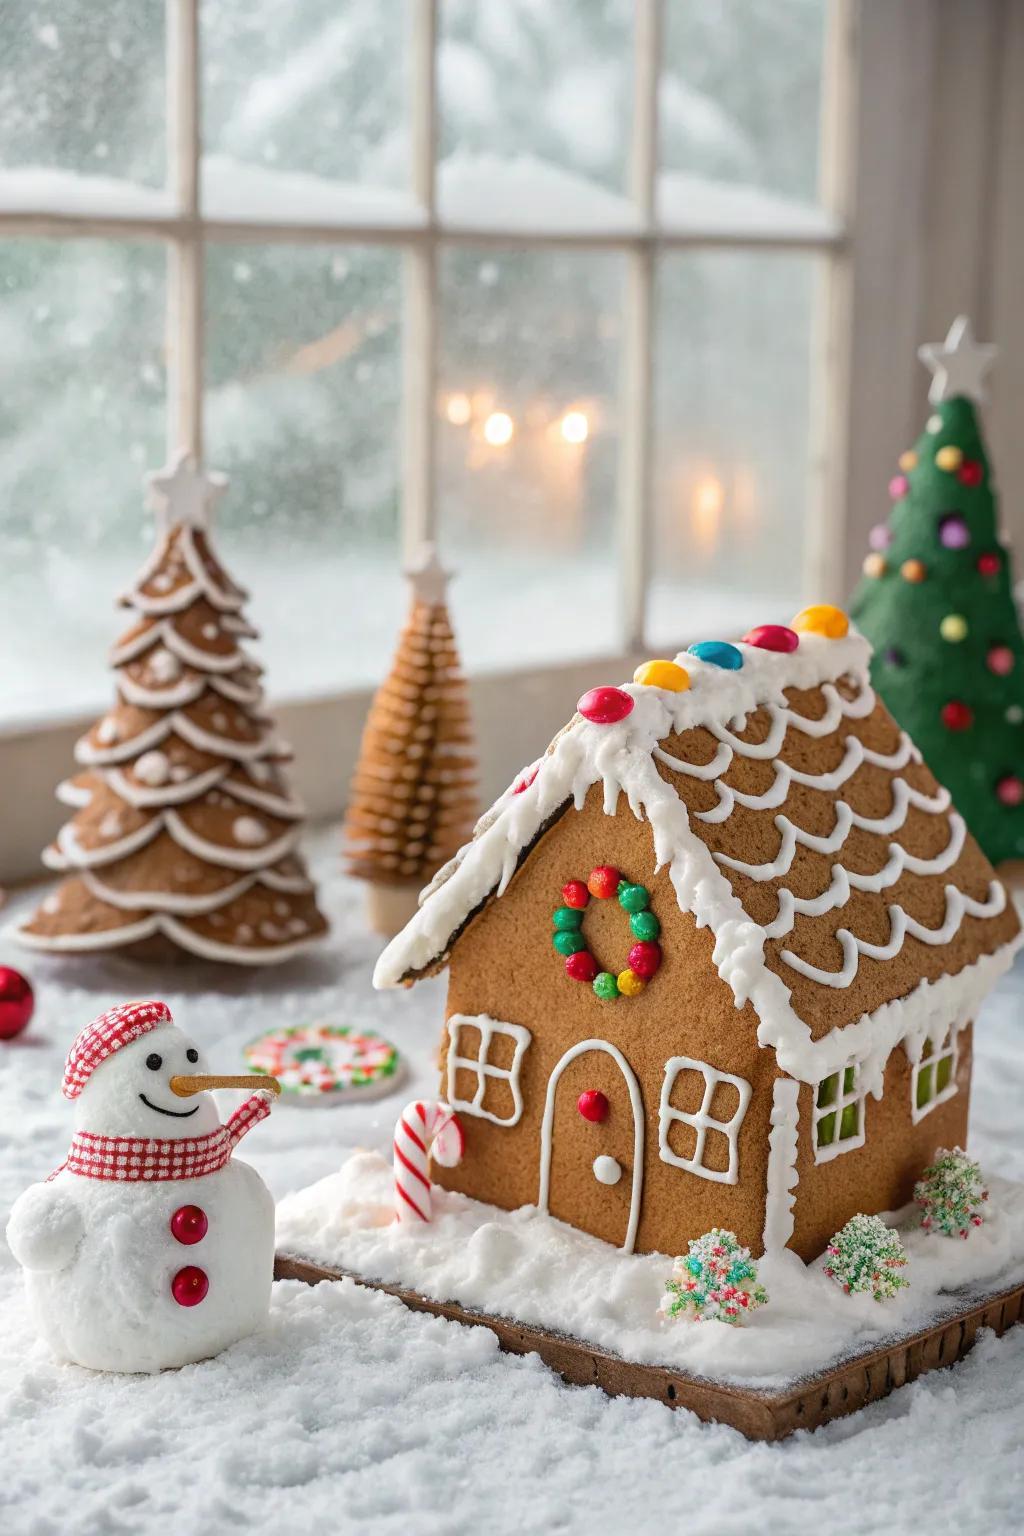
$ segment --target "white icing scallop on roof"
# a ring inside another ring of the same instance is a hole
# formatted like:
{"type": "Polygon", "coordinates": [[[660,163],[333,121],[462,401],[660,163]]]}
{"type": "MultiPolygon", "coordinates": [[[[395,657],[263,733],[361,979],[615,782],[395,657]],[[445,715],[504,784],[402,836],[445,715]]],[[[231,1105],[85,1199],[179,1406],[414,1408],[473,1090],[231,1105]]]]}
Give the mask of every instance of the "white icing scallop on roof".
{"type": "MultiPolygon", "coordinates": [[[[597,725],[578,719],[552,745],[532,783],[518,794],[507,791],[481,823],[475,838],[427,893],[417,914],[380,956],[373,979],[378,988],[393,985],[442,957],[462,921],[493,893],[501,896],[515,872],[522,851],[568,799],[580,810],[591,787],[602,784],[605,814],[615,814],[621,794],[634,814],[650,822],[658,867],[668,867],[679,905],[715,935],[714,962],[739,1007],[749,1000],[759,1016],[758,1042],[775,1048],[781,1069],[813,1083],[858,1054],[869,1077],[898,1040],[922,1027],[927,1013],[940,1002],[965,1022],[1012,956],[1014,943],[935,983],[922,982],[908,998],[884,1006],[815,1042],[792,1006],[790,991],[765,962],[764,941],[789,932],[797,912],[819,915],[843,907],[852,889],[882,891],[894,884],[903,870],[937,876],[953,865],[963,846],[965,830],[944,789],[928,797],[901,779],[893,779],[893,808],[884,818],[865,818],[839,801],[833,831],[817,838],[778,815],[781,849],[772,864],[751,866],[710,851],[691,829],[687,808],[655,763],[715,784],[720,803],[705,818],[724,822],[737,802],[765,809],[783,804],[791,782],[837,791],[863,761],[898,770],[920,758],[905,735],[893,755],[871,753],[851,735],[838,768],[817,776],[777,763],[774,785],[764,796],[744,796],[719,782],[737,754],[769,761],[777,756],[790,726],[814,738],[836,732],[844,718],[864,719],[876,705],[868,679],[870,646],[853,632],[839,641],[804,633],[797,651],[786,655],[740,644],[743,668],[728,672],[687,653],[677,658],[689,673],[691,688],[679,694],[628,683],[623,690],[635,700],[633,712],[615,725],[597,725]],[[854,826],[885,836],[901,830],[910,806],[947,819],[950,839],[935,859],[919,859],[893,841],[886,866],[872,877],[848,872],[837,857],[827,891],[807,900],[782,889],[778,915],[766,929],[748,916],[719,864],[764,881],[787,874],[797,843],[838,856],[854,826]],[[707,727],[720,743],[710,764],[687,764],[658,747],[666,737],[696,727],[707,727]],[[827,707],[821,719],[811,720],[789,709],[783,690],[820,688],[827,707]],[[765,742],[749,743],[739,739],[748,717],[761,708],[773,717],[765,742]],[[842,677],[858,690],[849,700],[833,685],[842,677]]],[[[841,971],[821,972],[787,950],[779,957],[798,973],[833,989],[851,984],[862,956],[894,958],[908,934],[934,946],[950,942],[965,916],[992,917],[1004,909],[1003,886],[993,881],[984,901],[976,901],[948,884],[942,927],[928,930],[894,903],[889,909],[891,932],[886,945],[870,945],[840,929],[844,961],[841,971]]]]}

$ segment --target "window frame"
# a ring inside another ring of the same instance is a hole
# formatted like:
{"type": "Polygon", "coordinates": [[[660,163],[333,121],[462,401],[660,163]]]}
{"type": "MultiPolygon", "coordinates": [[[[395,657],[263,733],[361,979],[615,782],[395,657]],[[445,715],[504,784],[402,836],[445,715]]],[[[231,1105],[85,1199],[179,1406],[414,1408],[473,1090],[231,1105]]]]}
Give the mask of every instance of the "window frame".
{"type": "Polygon", "coordinates": [[[752,1086],[747,1080],[694,1058],[676,1055],[666,1062],[659,1106],[659,1154],[662,1161],[713,1182],[735,1185],[739,1177],[739,1134],[752,1097],[752,1086]],[[703,1076],[705,1085],[700,1108],[694,1112],[682,1111],[670,1103],[670,1095],[682,1071],[695,1071],[703,1076]],[[708,1168],[702,1161],[709,1129],[725,1135],[729,1148],[729,1167],[725,1171],[708,1168]],[[717,1088],[724,1082],[737,1089],[739,1103],[735,1112],[726,1122],[718,1120],[709,1113],[717,1088]],[[671,1127],[678,1122],[688,1125],[695,1131],[695,1146],[692,1158],[682,1158],[668,1145],[671,1127]]]}
{"type": "Polygon", "coordinates": [[[822,1164],[865,1145],[867,1089],[863,1081],[862,1063],[854,1059],[847,1061],[834,1072],[826,1074],[813,1088],[812,1134],[815,1164],[822,1164]],[[832,1141],[823,1145],[819,1143],[818,1134],[820,1122],[832,1115],[836,1116],[835,1133],[832,1141]],[[841,1136],[843,1113],[852,1106],[857,1106],[857,1128],[853,1135],[841,1136]],[[837,1082],[836,1097],[822,1104],[819,1099],[822,1087],[834,1078],[837,1082]],[[846,1075],[853,1072],[852,1088],[846,1089],[846,1075]]]}
{"type": "MultiPolygon", "coordinates": [[[[166,0],[167,186],[174,206],[154,213],[141,199],[137,210],[93,204],[26,210],[0,203],[0,239],[39,237],[161,241],[167,251],[167,439],[169,452],[184,448],[203,459],[204,354],[203,258],[207,244],[387,244],[403,253],[403,338],[400,420],[400,553],[404,562],[425,540],[437,537],[435,394],[438,362],[438,253],[453,246],[616,251],[626,264],[620,369],[621,408],[617,535],[620,627],[617,644],[588,662],[512,674],[517,680],[532,677],[535,722],[538,684],[564,715],[564,678],[608,660],[623,666],[643,659],[654,538],[653,499],[655,293],[659,255],[684,249],[812,253],[821,259],[812,367],[827,387],[811,392],[829,403],[813,426],[809,468],[812,501],[823,506],[822,517],[810,520],[803,586],[819,598],[841,596],[846,575],[834,565],[847,533],[844,423],[849,395],[847,369],[854,320],[849,307],[852,247],[849,237],[856,152],[853,149],[859,71],[857,0],[833,0],[828,20],[822,92],[820,229],[767,227],[725,229],[695,223],[683,231],[658,222],[658,86],[663,68],[663,0],[634,0],[632,105],[626,199],[633,210],[630,224],[601,228],[464,227],[442,220],[437,203],[437,57],[439,0],[405,0],[409,63],[410,216],[407,224],[332,223],[221,217],[202,206],[200,0],[166,0]]],[[[354,736],[370,694],[346,688],[316,702],[320,720],[314,721],[308,700],[291,708],[322,745],[330,729],[335,772],[323,782],[309,756],[299,756],[299,782],[314,817],[340,811],[350,762],[338,760],[338,743],[354,736]],[[339,712],[356,730],[340,738],[333,724],[339,712]]],[[[86,722],[65,717],[22,726],[0,721],[0,780],[47,781],[49,763],[86,722]]],[[[52,804],[0,813],[4,856],[0,876],[13,880],[38,870],[38,850],[60,822],[52,804]]],[[[507,743],[484,792],[497,792],[507,780],[509,761],[533,757],[539,736],[519,730],[524,740],[507,743]]]]}
{"type": "Polygon", "coordinates": [[[495,1019],[486,1014],[465,1015],[460,1013],[451,1015],[447,1021],[448,1045],[445,1072],[447,1102],[454,1110],[488,1120],[501,1127],[512,1128],[518,1124],[523,1114],[524,1102],[520,1080],[522,1059],[532,1039],[531,1032],[524,1026],[495,1019]],[[513,1115],[503,1118],[484,1108],[482,1104],[490,1078],[508,1083],[513,1099],[513,1115]],[[512,1064],[507,1068],[498,1067],[487,1061],[488,1050],[496,1034],[508,1036],[515,1041],[512,1064]],[[479,1054],[476,1058],[458,1055],[458,1031],[464,1026],[475,1028],[480,1034],[479,1054]],[[472,1099],[459,1098],[455,1092],[456,1076],[459,1069],[476,1073],[477,1087],[472,1099]]]}
{"type": "Polygon", "coordinates": [[[928,1034],[922,1042],[920,1052],[912,1066],[911,1081],[911,1118],[914,1125],[918,1124],[934,1110],[954,1097],[958,1091],[957,1073],[959,1062],[959,1029],[954,1023],[948,1026],[939,1037],[931,1054],[925,1053],[935,1040],[934,1035],[928,1034]],[[923,1071],[931,1069],[933,1088],[940,1063],[946,1060],[950,1061],[950,1072],[948,1080],[941,1090],[935,1090],[923,1106],[918,1103],[919,1084],[923,1071]]]}

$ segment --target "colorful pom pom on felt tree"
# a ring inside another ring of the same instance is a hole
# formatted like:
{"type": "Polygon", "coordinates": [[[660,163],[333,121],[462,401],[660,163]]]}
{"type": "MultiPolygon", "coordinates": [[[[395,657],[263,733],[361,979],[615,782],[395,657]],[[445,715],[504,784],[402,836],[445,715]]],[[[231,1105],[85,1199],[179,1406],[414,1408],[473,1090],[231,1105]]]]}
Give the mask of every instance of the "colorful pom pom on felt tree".
{"type": "Polygon", "coordinates": [[[1014,652],[1008,646],[993,646],[988,652],[986,658],[986,665],[991,672],[999,676],[1007,676],[1012,672],[1015,664],[1014,652]]]}
{"type": "Polygon", "coordinates": [[[944,548],[959,549],[966,548],[970,542],[970,532],[966,521],[958,514],[950,514],[940,519],[939,528],[939,539],[944,548]]]}
{"type": "Polygon", "coordinates": [[[666,691],[679,692],[687,690],[690,686],[690,678],[686,670],[673,661],[665,660],[649,660],[635,670],[633,681],[639,685],[658,688],[666,691]]]}
{"type": "Polygon", "coordinates": [[[995,552],[986,552],[978,556],[976,564],[976,569],[981,576],[989,577],[997,575],[1001,567],[1001,562],[999,554],[995,552]]]}
{"type": "Polygon", "coordinates": [[[1009,807],[1015,807],[1021,805],[1024,800],[1024,781],[1015,774],[1006,774],[996,782],[996,795],[1001,803],[1009,807]]]}
{"type": "Polygon", "coordinates": [[[956,643],[963,641],[968,635],[968,624],[966,618],[959,614],[951,614],[944,617],[940,622],[939,629],[941,638],[947,642],[956,643]]]}
{"type": "Polygon", "coordinates": [[[619,870],[611,866],[597,866],[591,872],[588,878],[587,887],[590,894],[599,899],[609,899],[617,894],[619,886],[623,880],[623,876],[619,870]]]}
{"type": "Polygon", "coordinates": [[[616,723],[627,717],[635,708],[635,700],[622,689],[610,686],[599,686],[584,693],[577,702],[578,712],[591,723],[603,725],[616,723]]]}
{"type": "Polygon", "coordinates": [[[754,627],[743,636],[743,643],[756,648],[781,653],[791,653],[796,650],[799,644],[799,637],[794,630],[785,625],[767,624],[754,627]]]}
{"type": "Polygon", "coordinates": [[[877,579],[884,575],[889,565],[881,553],[870,553],[865,558],[862,565],[863,574],[870,579],[877,579]]]}
{"type": "Polygon", "coordinates": [[[827,1248],[823,1272],[848,1294],[869,1293],[878,1302],[891,1298],[910,1284],[900,1272],[907,1264],[907,1256],[900,1236],[876,1215],[856,1214],[832,1238],[827,1248]]]}
{"type": "Polygon", "coordinates": [[[901,453],[898,460],[899,469],[908,472],[917,467],[918,459],[917,453],[912,449],[908,449],[901,453]]]}
{"type": "Polygon", "coordinates": [[[935,454],[935,466],[945,472],[956,472],[960,468],[963,461],[963,450],[952,444],[941,447],[935,454]]]}
{"type": "Polygon", "coordinates": [[[743,665],[743,656],[737,647],[728,642],[714,640],[697,642],[689,646],[688,652],[704,662],[726,670],[740,670],[743,665]]]}
{"type": "Polygon", "coordinates": [[[768,1302],[768,1294],[757,1278],[757,1267],[747,1248],[742,1246],[733,1232],[715,1228],[699,1238],[689,1241],[687,1254],[675,1258],[659,1310],[669,1319],[705,1322],[718,1321],[732,1325],[742,1323],[748,1314],[768,1302]]]}
{"type": "Polygon", "coordinates": [[[891,477],[888,487],[889,495],[894,501],[902,499],[906,496],[910,488],[909,481],[904,474],[899,474],[891,477]]]}
{"type": "Polygon", "coordinates": [[[973,712],[969,705],[959,700],[950,700],[942,707],[941,718],[943,725],[950,731],[965,731],[973,725],[974,717],[973,712]]]}
{"type": "Polygon", "coordinates": [[[980,461],[972,460],[964,460],[957,473],[960,483],[968,487],[974,487],[979,486],[983,478],[983,467],[980,461]]]}
{"type": "Polygon", "coordinates": [[[948,1149],[940,1148],[934,1160],[926,1169],[914,1188],[914,1200],[922,1211],[921,1226],[928,1233],[941,1232],[944,1236],[966,1239],[972,1229],[983,1224],[984,1211],[989,1195],[982,1178],[980,1166],[960,1148],[948,1149]]]}
{"type": "Polygon", "coordinates": [[[827,604],[817,604],[805,608],[799,612],[791,622],[791,628],[794,632],[819,634],[829,639],[840,639],[845,637],[849,630],[849,621],[847,616],[840,608],[827,604]]]}
{"type": "Polygon", "coordinates": [[[927,574],[927,569],[923,561],[916,559],[908,559],[900,566],[900,573],[903,579],[913,584],[918,584],[925,581],[927,574]]]}
{"type": "Polygon", "coordinates": [[[897,647],[887,647],[883,653],[883,660],[887,666],[897,669],[902,668],[905,664],[906,660],[904,652],[897,647]]]}
{"type": "Polygon", "coordinates": [[[870,549],[877,551],[883,551],[888,548],[892,541],[893,537],[892,531],[886,523],[873,525],[868,536],[868,542],[870,549]]]}

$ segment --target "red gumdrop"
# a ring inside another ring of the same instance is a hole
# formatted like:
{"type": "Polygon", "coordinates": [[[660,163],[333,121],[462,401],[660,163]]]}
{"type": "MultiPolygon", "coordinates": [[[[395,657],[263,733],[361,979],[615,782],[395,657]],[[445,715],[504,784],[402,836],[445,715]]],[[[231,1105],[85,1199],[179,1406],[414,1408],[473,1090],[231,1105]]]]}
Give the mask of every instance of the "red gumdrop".
{"type": "Polygon", "coordinates": [[[590,1089],[581,1093],[577,1102],[577,1110],[583,1118],[593,1123],[603,1122],[607,1118],[609,1111],[609,1103],[607,1097],[600,1090],[590,1089]]]}
{"type": "Polygon", "coordinates": [[[199,1242],[205,1237],[209,1225],[206,1213],[197,1205],[187,1205],[179,1208],[173,1213],[170,1223],[170,1230],[177,1241],[185,1245],[191,1245],[199,1242]]]}
{"type": "Polygon", "coordinates": [[[196,1306],[203,1301],[209,1291],[209,1280],[205,1272],[196,1266],[187,1266],[176,1272],[171,1284],[172,1294],[176,1303],[184,1307],[196,1306]]]}
{"type": "Polygon", "coordinates": [[[588,985],[592,983],[598,973],[597,963],[593,955],[587,950],[583,949],[567,957],[565,963],[566,974],[572,979],[580,981],[588,985]]]}
{"type": "Polygon", "coordinates": [[[657,972],[662,960],[661,946],[655,941],[640,941],[630,949],[628,957],[628,966],[637,975],[645,979],[650,979],[657,972]]]}
{"type": "Polygon", "coordinates": [[[587,906],[589,899],[589,893],[586,883],[581,880],[571,880],[562,887],[562,897],[565,905],[580,911],[587,906]]]}
{"type": "Polygon", "coordinates": [[[973,487],[979,485],[983,477],[983,467],[980,461],[970,460],[964,460],[958,471],[958,478],[964,486],[973,487]]]}
{"type": "Polygon", "coordinates": [[[601,899],[607,899],[616,895],[619,884],[623,877],[618,869],[610,866],[598,866],[591,871],[587,884],[590,894],[601,899]]]}
{"type": "Polygon", "coordinates": [[[578,701],[577,708],[580,714],[591,723],[603,724],[615,723],[623,719],[633,711],[635,704],[633,697],[621,689],[609,686],[601,686],[592,689],[582,695],[578,701]]]}
{"type": "Polygon", "coordinates": [[[799,635],[791,629],[783,625],[768,624],[757,626],[743,636],[743,643],[759,648],[781,653],[790,653],[796,650],[799,644],[799,635]]]}
{"type": "Polygon", "coordinates": [[[974,719],[973,712],[968,705],[958,700],[948,701],[942,708],[941,713],[942,722],[946,728],[952,731],[962,731],[970,728],[974,719]]]}

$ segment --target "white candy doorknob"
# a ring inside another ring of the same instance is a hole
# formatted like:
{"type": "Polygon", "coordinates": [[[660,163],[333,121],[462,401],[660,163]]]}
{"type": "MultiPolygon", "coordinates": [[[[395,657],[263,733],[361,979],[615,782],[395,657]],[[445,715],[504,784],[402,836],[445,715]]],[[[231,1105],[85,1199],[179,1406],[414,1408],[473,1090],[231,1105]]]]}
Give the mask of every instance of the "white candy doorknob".
{"type": "Polygon", "coordinates": [[[607,1155],[599,1155],[593,1162],[593,1172],[596,1179],[601,1183],[609,1186],[614,1185],[620,1180],[623,1171],[621,1166],[617,1160],[607,1155]]]}

